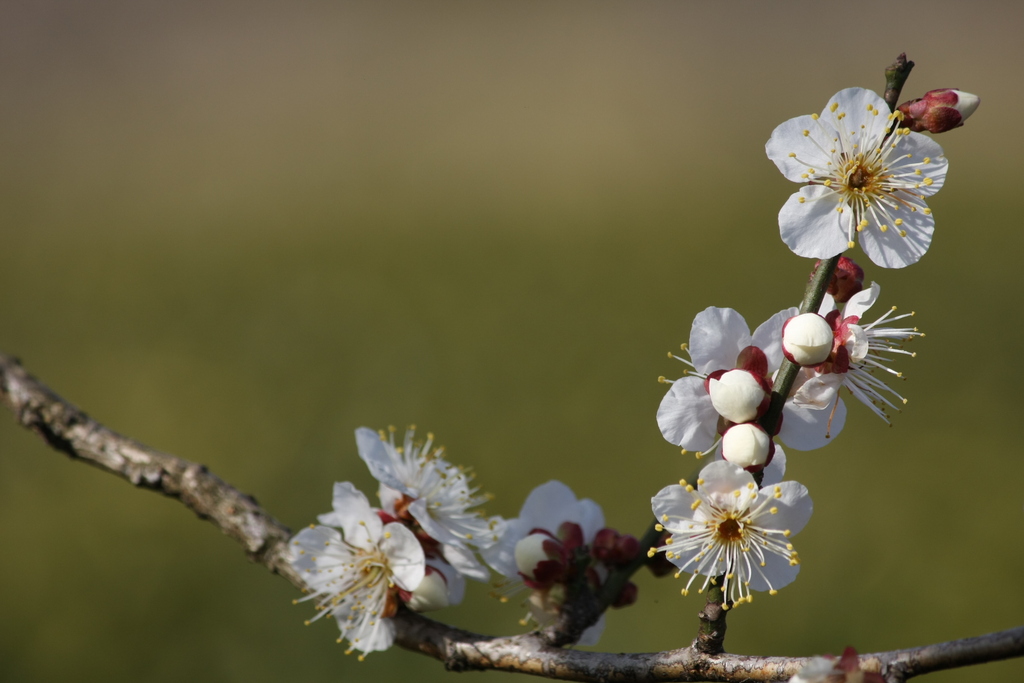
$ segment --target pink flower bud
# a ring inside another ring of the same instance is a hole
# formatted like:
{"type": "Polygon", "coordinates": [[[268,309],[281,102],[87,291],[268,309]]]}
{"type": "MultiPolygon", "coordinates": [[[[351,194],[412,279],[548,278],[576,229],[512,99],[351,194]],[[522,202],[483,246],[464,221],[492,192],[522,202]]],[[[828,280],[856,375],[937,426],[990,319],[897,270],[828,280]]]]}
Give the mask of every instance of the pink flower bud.
{"type": "Polygon", "coordinates": [[[841,256],[838,262],[827,290],[837,304],[846,303],[854,295],[863,290],[864,273],[863,269],[851,259],[841,256]]]}
{"type": "Polygon", "coordinates": [[[640,550],[639,543],[636,538],[628,534],[619,534],[616,530],[609,528],[599,530],[590,546],[591,555],[596,559],[609,565],[620,565],[629,563],[637,556],[640,550]]]}
{"type": "Polygon", "coordinates": [[[638,556],[640,552],[640,548],[639,541],[633,536],[629,534],[623,534],[619,536],[616,546],[617,555],[616,560],[619,564],[625,564],[630,562],[638,556]]]}
{"type": "Polygon", "coordinates": [[[978,96],[951,88],[928,91],[922,98],[909,101],[900,105],[898,109],[904,116],[902,126],[916,132],[942,133],[963,125],[964,121],[976,110],[980,103],[978,96]]]}
{"type": "Polygon", "coordinates": [[[622,589],[612,604],[612,608],[622,608],[633,604],[636,602],[638,593],[638,588],[636,584],[630,581],[622,589]]]}

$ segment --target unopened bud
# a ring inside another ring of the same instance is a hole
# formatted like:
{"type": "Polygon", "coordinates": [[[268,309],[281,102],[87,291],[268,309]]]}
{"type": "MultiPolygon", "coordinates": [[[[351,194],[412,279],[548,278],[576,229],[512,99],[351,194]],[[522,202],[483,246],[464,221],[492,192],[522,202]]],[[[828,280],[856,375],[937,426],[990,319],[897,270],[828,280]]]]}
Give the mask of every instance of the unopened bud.
{"type": "Polygon", "coordinates": [[[783,327],[783,353],[791,361],[801,366],[807,366],[816,365],[826,360],[830,354],[832,349],[834,336],[832,329],[822,316],[814,313],[807,313],[790,318],[783,327]]]}
{"type": "Polygon", "coordinates": [[[424,577],[417,588],[413,591],[410,598],[406,600],[406,605],[412,610],[418,612],[426,612],[444,608],[450,604],[449,600],[447,583],[442,573],[433,567],[427,566],[424,577]]]}
{"type": "Polygon", "coordinates": [[[742,468],[761,467],[767,462],[771,444],[771,440],[767,433],[758,425],[751,423],[733,425],[724,435],[722,439],[722,456],[728,461],[742,468]]]}
{"type": "Polygon", "coordinates": [[[525,537],[516,543],[514,550],[514,556],[518,571],[528,578],[533,579],[537,578],[535,573],[539,564],[553,558],[549,552],[556,543],[550,536],[544,533],[534,533],[525,537]]]}
{"type": "Polygon", "coordinates": [[[864,273],[863,269],[851,259],[841,255],[827,290],[837,304],[846,303],[854,295],[863,290],[864,273]]]}
{"type": "Polygon", "coordinates": [[[922,98],[909,101],[897,107],[904,116],[902,126],[916,132],[942,133],[963,125],[964,121],[976,110],[980,103],[978,96],[951,88],[928,91],[922,98]]]}
{"type": "Polygon", "coordinates": [[[757,417],[758,410],[766,396],[764,389],[753,375],[745,370],[730,370],[717,379],[709,379],[708,388],[713,406],[720,415],[733,422],[746,422],[757,417]]]}
{"type": "Polygon", "coordinates": [[[609,528],[599,530],[590,546],[591,555],[596,559],[610,565],[620,565],[629,563],[639,554],[640,548],[638,540],[630,534],[619,534],[616,530],[609,528]]]}
{"type": "Polygon", "coordinates": [[[638,588],[636,584],[630,581],[622,589],[612,604],[612,608],[622,608],[633,604],[636,602],[638,594],[638,588]]]}

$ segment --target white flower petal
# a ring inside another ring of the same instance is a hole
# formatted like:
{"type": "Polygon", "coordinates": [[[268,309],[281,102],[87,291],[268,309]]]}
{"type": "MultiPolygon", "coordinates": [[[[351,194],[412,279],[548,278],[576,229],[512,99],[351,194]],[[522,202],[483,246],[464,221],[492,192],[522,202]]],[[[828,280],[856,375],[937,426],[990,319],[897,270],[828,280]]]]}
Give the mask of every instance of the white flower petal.
{"type": "Polygon", "coordinates": [[[581,634],[580,638],[577,644],[583,646],[592,646],[597,644],[605,628],[605,615],[603,612],[598,620],[581,634]]]}
{"type": "Polygon", "coordinates": [[[381,509],[393,515],[395,514],[397,503],[402,500],[404,494],[390,487],[385,484],[381,484],[378,488],[378,498],[381,504],[381,509]]]}
{"type": "Polygon", "coordinates": [[[788,530],[793,534],[799,533],[807,524],[813,511],[813,504],[806,487],[795,481],[786,481],[778,484],[763,487],[759,494],[772,498],[772,504],[778,511],[774,514],[764,514],[758,517],[757,524],[767,529],[788,530]],[[780,496],[774,496],[777,488],[780,496]]]}
{"type": "Polygon", "coordinates": [[[824,259],[838,255],[848,247],[848,236],[840,222],[842,214],[836,211],[840,206],[840,195],[832,190],[821,185],[803,186],[787,200],[779,213],[780,233],[783,241],[793,252],[802,257],[824,259]]]}
{"type": "Polygon", "coordinates": [[[366,497],[349,482],[339,482],[334,485],[332,505],[334,511],[318,516],[318,521],[323,524],[340,528],[348,544],[361,547],[375,546],[381,535],[382,523],[375,511],[371,508],[366,497]]]}
{"type": "Polygon", "coordinates": [[[451,567],[445,563],[436,560],[428,563],[443,573],[446,580],[448,591],[448,600],[450,605],[456,605],[461,603],[464,598],[466,584],[464,576],[467,576],[451,567]]]}
{"type": "Polygon", "coordinates": [[[824,316],[837,309],[834,298],[826,292],[823,296],[822,302],[818,312],[820,315],[824,316]]]}
{"type": "Polygon", "coordinates": [[[876,302],[880,292],[880,287],[877,283],[872,282],[870,287],[862,290],[849,298],[843,310],[842,318],[854,316],[859,318],[863,318],[865,312],[876,302]]]}
{"type": "Polygon", "coordinates": [[[396,465],[390,456],[384,443],[377,432],[363,426],[355,431],[356,442],[359,455],[367,465],[372,475],[380,482],[400,492],[412,495],[405,483],[401,481],[396,470],[396,465]]]}
{"type": "Polygon", "coordinates": [[[753,476],[738,466],[723,460],[718,460],[708,464],[700,473],[701,482],[698,487],[701,493],[706,495],[723,494],[732,495],[734,491],[746,488],[748,484],[754,483],[753,476]]]}
{"type": "Polygon", "coordinates": [[[763,470],[762,486],[767,486],[777,484],[782,481],[785,474],[787,459],[783,448],[778,444],[776,444],[772,461],[763,470]]]}
{"type": "Polygon", "coordinates": [[[428,508],[428,500],[424,498],[419,498],[408,505],[408,511],[430,537],[443,544],[463,545],[463,540],[453,533],[445,526],[434,520],[428,508]]]}
{"type": "Polygon", "coordinates": [[[499,574],[508,578],[513,579],[517,577],[518,573],[514,557],[514,550],[516,543],[524,537],[530,529],[526,528],[525,524],[516,519],[508,520],[499,542],[480,550],[480,554],[484,561],[499,574]]]}
{"type": "Polygon", "coordinates": [[[791,307],[775,314],[757,328],[753,335],[751,343],[761,349],[768,361],[768,372],[773,373],[779,368],[783,359],[782,344],[782,327],[788,319],[799,314],[799,309],[791,307]]]}
{"type": "Polygon", "coordinates": [[[445,559],[455,569],[458,574],[484,583],[490,579],[490,573],[487,569],[476,557],[474,552],[467,548],[463,548],[453,545],[442,545],[442,553],[445,559]]]}
{"type": "Polygon", "coordinates": [[[843,382],[843,375],[834,373],[820,374],[809,368],[802,368],[798,377],[799,386],[792,396],[792,402],[797,406],[813,410],[831,409],[837,393],[843,382]]]}
{"type": "Polygon", "coordinates": [[[840,433],[845,423],[846,409],[844,402],[839,398],[834,415],[831,410],[815,410],[794,405],[792,401],[787,401],[783,410],[783,422],[778,438],[788,446],[797,450],[814,450],[827,444],[840,433]]]}
{"type": "Polygon", "coordinates": [[[566,521],[573,521],[580,525],[584,538],[587,543],[592,542],[598,531],[604,527],[605,523],[602,509],[597,503],[590,499],[583,499],[578,502],[575,518],[571,518],[566,521]]]}
{"type": "Polygon", "coordinates": [[[766,145],[766,153],[787,179],[796,182],[804,182],[809,167],[825,168],[830,156],[824,152],[833,146],[833,138],[838,134],[829,126],[819,124],[809,114],[788,120],[776,127],[766,145]]]}
{"type": "Polygon", "coordinates": [[[912,132],[898,140],[896,151],[900,154],[889,167],[890,171],[902,179],[917,179],[921,181],[928,179],[928,183],[920,182],[920,186],[915,188],[914,192],[923,197],[934,195],[943,186],[948,170],[948,161],[940,145],[927,135],[912,132]],[[920,170],[920,174],[914,173],[920,170]]]}
{"type": "Polygon", "coordinates": [[[534,528],[544,529],[552,533],[556,532],[559,525],[574,515],[577,502],[574,492],[565,484],[556,480],[551,480],[533,489],[524,503],[520,511],[519,519],[529,528],[525,530],[528,534],[534,528]]]}
{"type": "Polygon", "coordinates": [[[771,589],[777,590],[791,583],[799,573],[800,568],[799,564],[793,565],[784,557],[774,554],[765,554],[765,567],[761,567],[750,576],[750,590],[765,591],[771,589]]]}
{"type": "Polygon", "coordinates": [[[425,570],[425,556],[421,545],[412,532],[401,523],[390,523],[384,526],[380,547],[387,558],[396,584],[403,589],[410,591],[415,590],[423,578],[425,570]]]}
{"type": "Polygon", "coordinates": [[[691,359],[697,372],[704,374],[720,369],[734,369],[740,351],[751,343],[749,327],[741,315],[731,308],[710,307],[695,316],[691,329],[688,347],[691,359]]]}
{"type": "Polygon", "coordinates": [[[832,97],[821,113],[821,118],[830,121],[835,120],[838,114],[847,113],[853,118],[858,118],[852,115],[865,116],[860,112],[867,112],[869,107],[880,112],[879,117],[884,120],[889,115],[888,106],[882,97],[873,91],[857,87],[841,90],[832,97]],[[837,105],[834,114],[832,110],[833,104],[837,105]]]}
{"type": "Polygon", "coordinates": [[[862,249],[875,264],[887,268],[901,268],[916,263],[927,251],[931,243],[934,230],[934,217],[925,208],[912,211],[903,206],[891,215],[904,223],[899,226],[890,224],[884,233],[875,225],[867,226],[859,235],[859,241],[862,249]]]}
{"type": "Polygon", "coordinates": [[[387,650],[393,644],[395,635],[395,626],[391,619],[383,618],[368,618],[367,610],[362,610],[361,618],[357,620],[356,626],[351,627],[346,615],[339,613],[335,616],[339,627],[346,635],[353,648],[365,653],[387,650]]]}
{"type": "Polygon", "coordinates": [[[716,430],[718,415],[706,390],[702,379],[690,376],[682,378],[674,382],[660,404],[657,414],[657,422],[665,439],[677,446],[690,450],[703,452],[709,449],[716,439],[716,430]]]}
{"type": "Polygon", "coordinates": [[[691,506],[697,498],[695,492],[688,492],[682,485],[671,485],[662,489],[651,499],[653,512],[658,521],[662,523],[669,523],[670,519],[680,518],[687,519],[694,519],[691,506]]]}

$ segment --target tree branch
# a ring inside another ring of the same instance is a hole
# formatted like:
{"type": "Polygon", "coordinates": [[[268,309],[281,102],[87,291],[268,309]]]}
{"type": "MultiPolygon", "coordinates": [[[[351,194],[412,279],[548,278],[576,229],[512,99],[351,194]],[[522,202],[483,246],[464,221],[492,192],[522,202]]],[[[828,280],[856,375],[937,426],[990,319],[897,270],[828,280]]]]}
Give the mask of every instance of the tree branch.
{"type": "MultiPolygon", "coordinates": [[[[0,353],[0,402],[13,413],[18,423],[36,433],[55,450],[126,479],[137,487],[156,491],[178,500],[202,519],[212,523],[242,545],[250,559],[282,576],[300,589],[306,588],[300,576],[291,568],[287,544],[292,532],[260,507],[254,498],[237,490],[200,465],[150,448],[104,427],[25,371],[15,358],[0,353]]],[[[394,618],[398,646],[438,659],[451,671],[500,670],[574,681],[786,681],[806,663],[807,658],[763,657],[702,653],[692,647],[658,653],[620,654],[576,651],[553,647],[537,632],[511,637],[489,637],[457,629],[402,609],[394,618]]],[[[1024,655],[1024,626],[992,634],[922,647],[861,656],[862,669],[881,673],[892,683],[899,683],[924,673],[1024,655]]]]}

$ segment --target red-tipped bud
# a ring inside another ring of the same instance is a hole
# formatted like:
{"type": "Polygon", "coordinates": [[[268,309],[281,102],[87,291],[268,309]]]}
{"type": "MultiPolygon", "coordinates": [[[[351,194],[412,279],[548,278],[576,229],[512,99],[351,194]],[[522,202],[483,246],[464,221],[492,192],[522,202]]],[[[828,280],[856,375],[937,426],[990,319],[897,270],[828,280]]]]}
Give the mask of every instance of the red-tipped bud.
{"type": "Polygon", "coordinates": [[[620,534],[612,528],[604,528],[598,531],[590,548],[591,554],[595,559],[610,565],[620,565],[629,563],[638,555],[640,550],[639,543],[635,537],[627,534],[620,534]]]}
{"type": "Polygon", "coordinates": [[[863,290],[864,273],[863,269],[851,259],[841,256],[838,262],[827,290],[837,304],[846,303],[854,295],[863,290]]]}
{"type": "Polygon", "coordinates": [[[566,551],[570,552],[584,545],[584,538],[582,529],[578,524],[571,522],[564,522],[559,526],[557,536],[562,543],[566,551]]]}
{"type": "Polygon", "coordinates": [[[622,608],[633,604],[636,602],[638,593],[638,588],[634,582],[628,582],[623,588],[612,604],[612,608],[622,608]]]}
{"type": "Polygon", "coordinates": [[[514,550],[514,556],[518,571],[526,584],[532,588],[545,588],[562,579],[567,570],[563,557],[564,549],[561,543],[546,532],[536,530],[516,543],[514,550]]]}
{"type": "Polygon", "coordinates": [[[617,542],[618,534],[615,530],[608,528],[603,528],[597,532],[595,538],[590,547],[591,555],[599,561],[608,562],[615,552],[615,547],[617,542]]]}
{"type": "Polygon", "coordinates": [[[629,534],[624,534],[619,536],[616,546],[617,556],[617,563],[624,564],[630,562],[638,556],[640,552],[640,548],[639,541],[633,536],[629,534]]]}
{"type": "Polygon", "coordinates": [[[964,121],[976,110],[980,103],[978,96],[951,88],[928,91],[922,98],[908,101],[897,108],[905,117],[900,125],[916,132],[942,133],[963,125],[964,121]]]}

